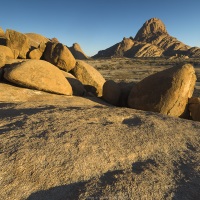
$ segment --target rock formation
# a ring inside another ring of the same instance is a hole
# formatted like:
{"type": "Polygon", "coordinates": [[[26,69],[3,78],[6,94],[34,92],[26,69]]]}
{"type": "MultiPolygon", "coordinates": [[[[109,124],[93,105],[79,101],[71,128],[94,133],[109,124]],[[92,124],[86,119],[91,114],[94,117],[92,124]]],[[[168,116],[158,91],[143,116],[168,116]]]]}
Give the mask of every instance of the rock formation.
{"type": "Polygon", "coordinates": [[[25,35],[29,38],[30,44],[32,47],[38,48],[38,46],[42,43],[46,43],[50,40],[49,39],[42,35],[35,33],[26,33],[25,35]]]}
{"type": "Polygon", "coordinates": [[[132,108],[141,110],[157,112],[168,115],[173,116],[180,117],[184,117],[185,113],[187,109],[186,107],[188,102],[188,98],[191,98],[193,93],[196,80],[195,72],[193,66],[189,64],[178,67],[173,67],[149,76],[144,79],[135,86],[130,93],[128,100],[128,105],[132,108]]]}
{"type": "Polygon", "coordinates": [[[188,103],[189,105],[189,110],[191,114],[192,119],[196,121],[199,121],[200,123],[200,98],[196,97],[191,97],[193,98],[190,98],[188,103]]]}
{"type": "Polygon", "coordinates": [[[4,37],[5,34],[3,29],[0,27],[0,37],[4,37]]]}
{"type": "Polygon", "coordinates": [[[88,55],[87,57],[85,54],[78,43],[74,43],[71,48],[70,46],[69,49],[74,57],[75,57],[75,59],[83,60],[88,59],[88,55]]]}
{"type": "Polygon", "coordinates": [[[4,53],[5,52],[0,52],[0,68],[4,66],[6,63],[6,57],[4,53]]]}
{"type": "Polygon", "coordinates": [[[34,50],[30,50],[29,54],[28,52],[28,57],[31,59],[36,59],[37,60],[41,59],[46,48],[46,44],[43,42],[41,42],[38,47],[33,49],[34,50]]]}
{"type": "Polygon", "coordinates": [[[117,83],[116,84],[113,80],[109,80],[105,82],[103,86],[103,96],[102,96],[104,100],[113,105],[118,106],[119,106],[119,102],[121,94],[121,89],[117,83]]]}
{"type": "Polygon", "coordinates": [[[63,71],[62,72],[63,74],[70,84],[72,88],[73,92],[73,95],[78,96],[85,96],[87,92],[86,89],[85,89],[83,84],[74,76],[70,73],[63,71]]]}
{"type": "Polygon", "coordinates": [[[30,44],[29,39],[26,35],[21,33],[14,30],[7,29],[6,32],[6,36],[7,40],[6,45],[7,46],[12,50],[15,58],[21,58],[26,59],[27,54],[30,48],[30,44]]]}
{"type": "Polygon", "coordinates": [[[11,58],[15,59],[14,58],[14,56],[12,51],[9,47],[1,45],[0,46],[0,52],[4,53],[6,57],[11,58]]]}
{"type": "Polygon", "coordinates": [[[58,94],[72,95],[72,90],[71,86],[65,78],[61,71],[55,66],[45,61],[39,60],[30,60],[20,63],[14,64],[9,67],[5,69],[4,78],[11,82],[24,87],[31,88],[58,94]]]}
{"type": "Polygon", "coordinates": [[[61,43],[58,43],[48,42],[46,46],[46,48],[44,52],[44,59],[49,62],[63,70],[68,72],[69,71],[75,67],[76,61],[75,59],[67,47],[61,43]]]}
{"type": "Polygon", "coordinates": [[[91,92],[99,97],[103,96],[102,95],[103,86],[105,82],[105,80],[103,77],[95,68],[88,64],[82,61],[77,61],[76,64],[75,68],[73,68],[72,72],[77,79],[82,82],[82,83],[85,87],[88,92],[91,92]]]}
{"type": "Polygon", "coordinates": [[[156,18],[152,18],[144,23],[143,25],[137,33],[135,37],[125,38],[120,42],[104,50],[99,51],[96,55],[92,56],[95,58],[104,57],[117,57],[121,56],[133,58],[131,57],[150,57],[171,56],[175,56],[176,54],[185,56],[194,57],[199,57],[200,52],[200,48],[192,48],[186,45],[175,38],[169,35],[164,24],[160,19],[156,18]]]}

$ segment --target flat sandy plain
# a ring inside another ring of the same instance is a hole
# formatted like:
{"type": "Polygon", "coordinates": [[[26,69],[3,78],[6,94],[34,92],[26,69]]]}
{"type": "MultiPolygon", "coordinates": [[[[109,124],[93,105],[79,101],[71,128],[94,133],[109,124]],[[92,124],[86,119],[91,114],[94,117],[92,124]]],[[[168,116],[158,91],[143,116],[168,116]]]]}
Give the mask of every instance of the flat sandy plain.
{"type": "Polygon", "coordinates": [[[200,58],[188,58],[190,59],[176,58],[171,60],[167,58],[113,58],[103,58],[105,59],[101,59],[87,60],[86,62],[96,68],[104,77],[107,80],[111,79],[117,82],[127,82],[125,83],[133,82],[137,83],[138,82],[144,78],[152,74],[163,70],[174,66],[186,63],[189,63],[193,65],[195,69],[197,78],[197,81],[195,89],[194,96],[200,96],[200,58]]]}

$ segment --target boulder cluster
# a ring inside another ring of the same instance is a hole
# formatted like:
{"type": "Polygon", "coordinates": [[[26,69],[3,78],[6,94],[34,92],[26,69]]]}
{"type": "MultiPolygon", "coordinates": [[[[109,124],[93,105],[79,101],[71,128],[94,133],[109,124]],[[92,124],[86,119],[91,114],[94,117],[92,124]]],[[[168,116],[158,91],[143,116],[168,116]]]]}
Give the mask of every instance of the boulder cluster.
{"type": "Polygon", "coordinates": [[[137,33],[135,37],[126,38],[124,37],[122,41],[104,50],[99,51],[96,55],[92,56],[95,58],[106,57],[120,57],[122,56],[131,58],[134,57],[159,57],[163,56],[168,57],[176,56],[180,57],[184,56],[193,57],[200,57],[200,48],[196,47],[191,47],[181,42],[174,37],[170,36],[166,29],[165,25],[160,19],[156,18],[152,18],[144,23],[143,25],[137,33]]]}
{"type": "MultiPolygon", "coordinates": [[[[38,34],[32,33],[25,34],[9,29],[4,33],[0,28],[0,80],[23,87],[57,94],[70,96],[74,95],[81,96],[96,96],[115,106],[132,108],[147,111],[157,112],[172,116],[196,120],[200,121],[200,99],[192,97],[196,80],[195,72],[192,65],[187,64],[170,68],[152,75],[135,84],[120,84],[110,80],[106,80],[95,68],[83,61],[77,60],[67,46],[59,42],[56,38],[50,39],[38,34]]],[[[136,37],[138,41],[150,41],[152,37],[162,37],[164,32],[167,36],[167,31],[162,23],[159,27],[157,18],[152,20],[144,25],[138,33],[136,37]]],[[[125,48],[127,52],[135,42],[129,39],[124,39],[120,47],[119,45],[118,51],[122,53],[125,48]]],[[[152,44],[147,43],[142,48],[147,49],[151,52],[158,53],[152,44]]],[[[74,44],[72,48],[81,51],[81,49],[78,44],[74,44]]],[[[143,53],[140,47],[138,54],[142,55],[143,53]]]]}
{"type": "Polygon", "coordinates": [[[68,47],[59,42],[56,38],[50,39],[38,34],[32,33],[25,34],[9,29],[4,33],[1,30],[1,37],[4,42],[0,46],[0,73],[2,78],[10,82],[20,86],[32,89],[35,89],[52,93],[67,95],[76,95],[81,96],[86,95],[86,93],[98,96],[98,97],[102,96],[102,88],[105,80],[97,70],[83,61],[79,61],[75,59],[68,47]]]}

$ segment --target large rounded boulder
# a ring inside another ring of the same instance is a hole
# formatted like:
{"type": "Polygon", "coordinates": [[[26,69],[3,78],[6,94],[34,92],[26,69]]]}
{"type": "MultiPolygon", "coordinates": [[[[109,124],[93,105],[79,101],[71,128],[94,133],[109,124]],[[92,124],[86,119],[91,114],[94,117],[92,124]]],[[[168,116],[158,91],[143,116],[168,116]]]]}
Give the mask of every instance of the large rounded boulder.
{"type": "Polygon", "coordinates": [[[26,59],[26,56],[30,48],[29,38],[24,34],[21,33],[14,30],[7,29],[6,32],[6,38],[7,38],[6,42],[6,46],[7,46],[13,51],[15,59],[16,58],[21,58],[26,59]]]}
{"type": "Polygon", "coordinates": [[[68,72],[69,71],[75,67],[76,61],[69,49],[64,45],[60,43],[47,42],[46,48],[43,55],[45,60],[51,63],[61,69],[68,72]]]}
{"type": "Polygon", "coordinates": [[[6,57],[14,59],[14,55],[12,51],[9,47],[1,45],[0,46],[0,52],[3,52],[4,53],[6,57]]]}
{"type": "Polygon", "coordinates": [[[68,95],[72,95],[72,88],[71,86],[62,73],[57,67],[45,61],[41,60],[29,60],[24,62],[11,65],[10,67],[5,69],[4,78],[11,82],[24,87],[40,90],[53,93],[60,94],[68,95]]]}
{"type": "Polygon", "coordinates": [[[184,65],[170,68],[152,75],[144,79],[140,82],[132,89],[128,98],[128,106],[132,108],[141,110],[157,112],[168,115],[173,116],[180,117],[184,117],[186,110],[188,99],[192,96],[194,89],[196,78],[195,71],[192,65],[188,64],[184,65]]]}
{"type": "Polygon", "coordinates": [[[113,105],[118,106],[119,104],[119,103],[121,92],[120,86],[115,82],[112,80],[108,80],[104,83],[103,88],[103,99],[109,103],[113,105]]]}
{"type": "Polygon", "coordinates": [[[75,68],[72,71],[72,72],[77,79],[82,82],[82,83],[85,87],[87,91],[92,93],[99,97],[103,96],[102,95],[103,90],[103,86],[105,82],[105,80],[103,77],[95,68],[88,64],[82,61],[77,61],[76,64],[75,68]]]}

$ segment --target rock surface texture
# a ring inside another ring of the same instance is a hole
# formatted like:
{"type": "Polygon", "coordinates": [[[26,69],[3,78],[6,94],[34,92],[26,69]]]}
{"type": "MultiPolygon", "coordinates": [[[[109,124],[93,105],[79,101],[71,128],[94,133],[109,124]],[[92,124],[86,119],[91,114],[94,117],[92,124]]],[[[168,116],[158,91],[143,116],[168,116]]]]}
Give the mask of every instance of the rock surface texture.
{"type": "Polygon", "coordinates": [[[26,56],[30,48],[30,44],[29,39],[26,35],[21,33],[14,30],[7,29],[6,31],[6,35],[7,41],[6,46],[8,46],[13,52],[15,58],[21,58],[26,59],[26,56]]]}
{"type": "Polygon", "coordinates": [[[0,142],[0,166],[1,184],[0,191],[2,199],[11,200],[15,199],[40,200],[90,199],[94,198],[105,199],[157,199],[178,199],[198,199],[200,194],[199,167],[200,157],[199,153],[200,149],[200,139],[199,135],[200,123],[161,115],[162,114],[134,110],[126,108],[106,107],[93,101],[87,101],[77,97],[68,97],[63,101],[52,101],[16,103],[6,103],[0,104],[0,142]]]}
{"type": "Polygon", "coordinates": [[[103,86],[105,82],[105,80],[103,77],[95,68],[88,64],[82,61],[77,61],[76,64],[75,68],[72,71],[72,72],[77,79],[83,84],[88,92],[91,92],[99,97],[103,96],[102,95],[103,86]]]}
{"type": "Polygon", "coordinates": [[[183,117],[186,110],[186,107],[188,102],[188,98],[192,97],[196,80],[195,72],[193,66],[189,64],[184,65],[179,67],[173,67],[149,76],[144,79],[135,86],[130,93],[128,100],[129,107],[142,110],[158,112],[167,115],[179,117],[183,117]]]}
{"type": "Polygon", "coordinates": [[[12,51],[9,47],[1,45],[0,46],[0,52],[5,54],[5,56],[9,58],[13,58],[14,60],[14,55],[12,51]]]}
{"type": "Polygon", "coordinates": [[[5,69],[5,71],[4,78],[11,82],[24,87],[36,89],[54,93],[68,95],[72,95],[72,90],[71,86],[62,73],[57,67],[45,61],[39,60],[31,60],[20,63],[18,63],[13,66],[12,65],[8,68],[5,69]]]}
{"type": "Polygon", "coordinates": [[[28,37],[31,45],[32,46],[36,48],[38,48],[38,46],[42,43],[46,43],[50,40],[44,36],[41,35],[36,33],[26,33],[25,35],[28,37]]]}
{"type": "Polygon", "coordinates": [[[200,121],[200,98],[196,97],[193,97],[189,99],[189,109],[192,119],[196,121],[200,121]]]}
{"type": "Polygon", "coordinates": [[[112,80],[108,80],[104,83],[103,88],[103,96],[102,96],[104,100],[113,105],[118,106],[119,104],[121,93],[121,89],[119,85],[113,81],[112,80]]]}
{"type": "Polygon", "coordinates": [[[48,42],[46,48],[44,52],[44,59],[49,62],[61,69],[68,72],[69,71],[75,67],[76,61],[75,59],[69,50],[66,46],[60,43],[56,43],[48,42]]]}

